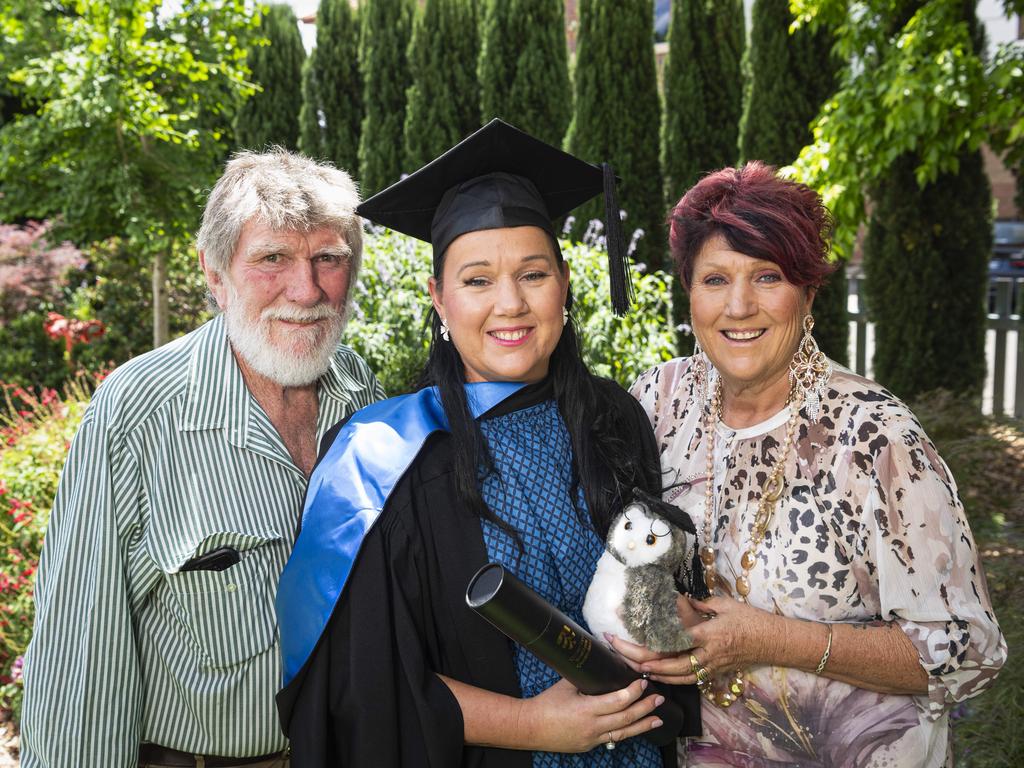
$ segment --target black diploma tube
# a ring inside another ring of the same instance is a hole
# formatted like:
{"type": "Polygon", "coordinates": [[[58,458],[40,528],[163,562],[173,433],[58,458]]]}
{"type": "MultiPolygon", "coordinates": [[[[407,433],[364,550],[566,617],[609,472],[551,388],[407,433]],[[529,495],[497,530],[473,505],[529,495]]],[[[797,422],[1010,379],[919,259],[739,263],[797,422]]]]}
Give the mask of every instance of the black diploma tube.
{"type": "MultiPolygon", "coordinates": [[[[626,664],[623,658],[541,597],[498,563],[489,563],[481,568],[471,579],[467,588],[466,599],[468,606],[510,638],[526,648],[586,695],[599,695],[624,688],[642,676],[626,664]]],[[[653,712],[664,722],[662,726],[642,735],[658,746],[669,744],[682,729],[684,716],[682,711],[667,695],[664,703],[653,712]]]]}

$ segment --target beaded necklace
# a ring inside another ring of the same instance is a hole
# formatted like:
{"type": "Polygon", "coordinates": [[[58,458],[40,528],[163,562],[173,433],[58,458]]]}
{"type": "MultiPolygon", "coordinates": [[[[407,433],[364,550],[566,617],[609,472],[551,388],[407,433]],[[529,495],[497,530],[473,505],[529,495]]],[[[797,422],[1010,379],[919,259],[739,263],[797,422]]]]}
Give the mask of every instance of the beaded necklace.
{"type": "MultiPolygon", "coordinates": [[[[784,470],[793,441],[802,401],[799,387],[794,387],[787,401],[791,408],[785,438],[780,455],[761,491],[749,544],[740,559],[741,573],[735,580],[735,590],[738,600],[745,603],[750,592],[750,573],[756,562],[756,553],[766,534],[768,526],[784,488],[784,470]]],[[[706,476],[703,530],[704,544],[699,553],[704,569],[705,581],[709,591],[714,592],[719,577],[715,569],[714,524],[717,517],[714,469],[715,435],[717,423],[721,421],[722,386],[720,376],[715,384],[710,406],[703,415],[706,440],[706,476]]],[[[743,670],[736,669],[727,688],[716,691],[709,678],[705,677],[704,682],[697,685],[706,698],[719,707],[727,708],[744,693],[743,670]]]]}

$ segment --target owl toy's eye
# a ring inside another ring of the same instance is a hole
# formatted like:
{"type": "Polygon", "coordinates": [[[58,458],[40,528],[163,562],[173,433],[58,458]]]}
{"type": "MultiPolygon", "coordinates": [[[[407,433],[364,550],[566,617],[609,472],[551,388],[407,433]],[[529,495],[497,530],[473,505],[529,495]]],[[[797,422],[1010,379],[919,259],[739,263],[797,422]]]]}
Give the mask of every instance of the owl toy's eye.
{"type": "Polygon", "coordinates": [[[624,525],[625,530],[632,530],[633,525],[632,522],[627,520],[624,525]]]}
{"type": "Polygon", "coordinates": [[[655,544],[657,540],[656,536],[653,534],[648,534],[646,538],[646,543],[650,546],[655,544]]]}

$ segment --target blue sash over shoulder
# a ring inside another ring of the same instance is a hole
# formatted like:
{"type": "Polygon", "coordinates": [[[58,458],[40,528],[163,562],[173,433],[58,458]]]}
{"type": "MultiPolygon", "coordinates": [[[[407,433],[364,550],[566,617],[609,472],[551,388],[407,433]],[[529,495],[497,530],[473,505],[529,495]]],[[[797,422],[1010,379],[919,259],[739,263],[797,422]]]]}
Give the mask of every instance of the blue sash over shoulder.
{"type": "MultiPolygon", "coordinates": [[[[365,535],[370,531],[391,493],[432,433],[447,430],[448,423],[435,387],[369,405],[352,416],[338,434],[324,458],[315,469],[309,483],[299,536],[279,582],[276,606],[283,658],[284,686],[292,680],[312,653],[341,595],[365,535]]],[[[472,415],[476,418],[524,386],[520,383],[478,383],[465,385],[472,415]]]]}

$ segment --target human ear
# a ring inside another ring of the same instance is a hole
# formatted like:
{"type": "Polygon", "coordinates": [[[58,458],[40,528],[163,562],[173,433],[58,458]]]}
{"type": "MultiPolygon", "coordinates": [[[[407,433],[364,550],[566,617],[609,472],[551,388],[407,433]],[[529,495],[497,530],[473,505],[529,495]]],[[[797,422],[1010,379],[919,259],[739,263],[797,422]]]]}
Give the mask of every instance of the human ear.
{"type": "Polygon", "coordinates": [[[428,281],[428,291],[431,297],[434,308],[439,317],[443,320],[446,316],[444,311],[444,307],[441,288],[438,279],[432,276],[428,281]]]}
{"type": "Polygon", "coordinates": [[[806,307],[805,314],[811,313],[813,302],[816,296],[817,292],[817,288],[810,286],[805,289],[806,293],[806,307]]]}
{"type": "Polygon", "coordinates": [[[226,288],[223,276],[220,272],[209,265],[205,257],[205,253],[200,250],[199,255],[200,265],[205,277],[210,292],[213,296],[222,311],[226,306],[226,288]]]}

